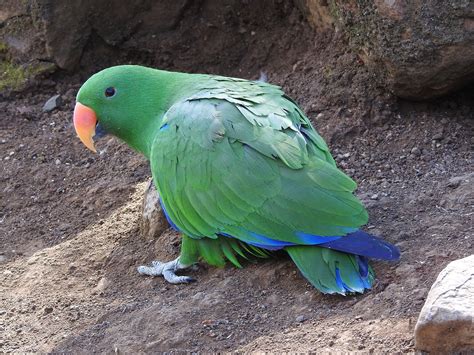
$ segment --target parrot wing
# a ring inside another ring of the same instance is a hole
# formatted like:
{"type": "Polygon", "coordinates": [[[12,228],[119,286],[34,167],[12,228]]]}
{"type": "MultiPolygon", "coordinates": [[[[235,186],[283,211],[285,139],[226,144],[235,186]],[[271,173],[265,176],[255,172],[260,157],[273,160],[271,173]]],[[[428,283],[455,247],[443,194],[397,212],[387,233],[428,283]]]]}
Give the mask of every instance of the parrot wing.
{"type": "Polygon", "coordinates": [[[219,85],[205,87],[196,95],[174,104],[165,114],[153,144],[150,158],[153,176],[159,191],[166,214],[180,231],[195,239],[206,237],[215,239],[221,236],[233,237],[254,246],[270,249],[277,249],[293,245],[314,245],[334,241],[351,232],[367,222],[367,214],[361,203],[352,193],[356,187],[354,181],[337,169],[325,143],[298,107],[276,87],[272,85],[235,79],[219,85]]]}

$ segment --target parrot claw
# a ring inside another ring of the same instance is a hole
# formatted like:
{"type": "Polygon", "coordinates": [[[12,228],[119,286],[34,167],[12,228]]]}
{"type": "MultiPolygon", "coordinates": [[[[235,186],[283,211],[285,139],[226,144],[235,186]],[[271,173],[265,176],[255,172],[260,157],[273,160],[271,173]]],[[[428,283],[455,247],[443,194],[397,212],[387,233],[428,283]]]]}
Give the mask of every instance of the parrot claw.
{"type": "Polygon", "coordinates": [[[179,257],[174,260],[169,262],[165,262],[153,261],[151,266],[138,266],[137,270],[139,274],[151,276],[163,276],[166,281],[173,284],[186,283],[190,283],[196,281],[194,278],[187,276],[179,276],[174,273],[177,271],[182,270],[190,267],[192,265],[185,265],[179,262],[179,257]]]}

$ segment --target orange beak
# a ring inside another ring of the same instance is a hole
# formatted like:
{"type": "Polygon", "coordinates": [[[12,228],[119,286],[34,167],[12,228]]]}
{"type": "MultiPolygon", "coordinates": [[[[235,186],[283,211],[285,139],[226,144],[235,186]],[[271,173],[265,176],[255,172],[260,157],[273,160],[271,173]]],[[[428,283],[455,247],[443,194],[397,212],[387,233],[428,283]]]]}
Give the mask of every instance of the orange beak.
{"type": "Polygon", "coordinates": [[[75,129],[78,136],[84,145],[88,148],[94,152],[97,152],[94,145],[93,138],[95,134],[95,130],[97,122],[97,117],[95,112],[90,108],[78,102],[77,101],[74,111],[74,116],[73,120],[75,129]]]}

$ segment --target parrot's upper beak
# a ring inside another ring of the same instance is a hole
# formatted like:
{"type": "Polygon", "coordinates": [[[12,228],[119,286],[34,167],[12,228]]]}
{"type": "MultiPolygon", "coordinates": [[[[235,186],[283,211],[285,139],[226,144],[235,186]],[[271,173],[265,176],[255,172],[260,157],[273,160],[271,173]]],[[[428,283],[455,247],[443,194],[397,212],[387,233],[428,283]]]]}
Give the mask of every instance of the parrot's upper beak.
{"type": "Polygon", "coordinates": [[[85,146],[94,152],[97,152],[94,145],[93,136],[94,138],[97,122],[97,117],[95,112],[90,108],[78,102],[77,101],[74,111],[74,116],[73,120],[75,129],[78,136],[85,146]]]}

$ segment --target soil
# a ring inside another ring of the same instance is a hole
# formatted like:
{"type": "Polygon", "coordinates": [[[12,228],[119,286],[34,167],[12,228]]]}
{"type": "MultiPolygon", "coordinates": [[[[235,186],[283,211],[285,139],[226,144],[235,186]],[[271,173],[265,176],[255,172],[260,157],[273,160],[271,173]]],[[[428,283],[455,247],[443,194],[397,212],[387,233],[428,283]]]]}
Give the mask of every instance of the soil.
{"type": "Polygon", "coordinates": [[[376,85],[374,78],[339,33],[315,33],[290,6],[276,13],[244,13],[247,22],[228,25],[217,36],[215,25],[187,16],[168,38],[170,44],[178,36],[180,45],[171,46],[163,57],[141,51],[111,48],[95,38],[84,55],[82,68],[77,74],[61,73],[37,82],[21,93],[3,94],[1,102],[0,141],[2,165],[0,207],[0,352],[96,353],[134,353],[218,351],[326,351],[414,352],[413,331],[418,313],[437,274],[451,261],[473,253],[473,179],[472,162],[474,95],[472,87],[434,102],[416,103],[398,100],[376,85]],[[87,151],[74,135],[71,119],[76,91],[91,72],[108,65],[130,62],[177,70],[214,73],[256,79],[264,70],[270,82],[281,85],[302,107],[329,144],[340,167],[360,183],[357,193],[369,208],[370,222],[365,228],[399,246],[403,256],[398,263],[373,262],[378,277],[374,289],[363,295],[342,297],[318,294],[298,273],[291,261],[283,256],[236,269],[230,266],[219,270],[203,265],[189,273],[199,281],[189,285],[169,285],[161,278],[139,277],[135,268],[154,259],[173,259],[179,254],[179,236],[168,230],[156,240],[148,240],[139,234],[140,206],[150,173],[146,160],[112,137],[98,143],[99,156],[87,151]],[[64,101],[54,112],[41,112],[44,102],[58,92],[64,101]],[[239,42],[228,51],[221,51],[224,45],[239,42]],[[203,34],[211,37],[203,48],[203,34]]]}

